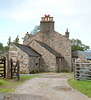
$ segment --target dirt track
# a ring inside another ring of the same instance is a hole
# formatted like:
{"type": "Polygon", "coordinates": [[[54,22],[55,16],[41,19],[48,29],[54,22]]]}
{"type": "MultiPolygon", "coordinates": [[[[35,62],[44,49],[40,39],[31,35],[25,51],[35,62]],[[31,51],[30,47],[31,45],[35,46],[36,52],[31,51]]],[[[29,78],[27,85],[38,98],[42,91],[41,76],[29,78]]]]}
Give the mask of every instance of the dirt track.
{"type": "Polygon", "coordinates": [[[9,96],[8,96],[3,100],[91,100],[91,99],[72,88],[68,85],[67,80],[69,78],[73,76],[68,75],[70,76],[67,76],[59,77],[59,74],[54,74],[52,75],[42,75],[39,77],[32,79],[28,80],[26,83],[21,86],[18,87],[15,92],[15,95],[9,96]]]}

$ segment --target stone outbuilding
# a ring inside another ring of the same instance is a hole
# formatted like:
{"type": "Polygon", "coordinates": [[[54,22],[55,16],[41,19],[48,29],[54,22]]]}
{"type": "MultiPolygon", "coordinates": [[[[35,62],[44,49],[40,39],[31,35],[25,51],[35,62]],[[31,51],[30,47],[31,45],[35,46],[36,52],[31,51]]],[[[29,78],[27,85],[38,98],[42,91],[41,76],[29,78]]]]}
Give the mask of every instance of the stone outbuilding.
{"type": "Polygon", "coordinates": [[[34,71],[39,72],[40,72],[40,65],[41,55],[35,51],[35,50],[28,46],[20,44],[11,43],[9,53],[9,59],[12,59],[15,63],[18,59],[20,62],[20,73],[34,73],[34,71]]]}
{"type": "Polygon", "coordinates": [[[39,71],[46,72],[44,71],[48,72],[51,71],[55,72],[66,71],[71,71],[72,69],[71,64],[71,40],[69,38],[69,34],[68,29],[66,30],[65,35],[63,35],[59,33],[54,30],[54,23],[53,17],[50,17],[50,15],[46,15],[43,17],[41,17],[40,26],[40,31],[31,36],[30,36],[28,32],[27,33],[23,42],[23,45],[17,44],[11,44],[10,49],[10,51],[9,58],[18,59],[21,61],[21,70],[26,70],[27,73],[35,72],[39,71]]]}
{"type": "Polygon", "coordinates": [[[91,62],[91,51],[72,51],[72,60],[73,64],[76,60],[80,60],[79,61],[84,63],[87,62],[91,62]]]}

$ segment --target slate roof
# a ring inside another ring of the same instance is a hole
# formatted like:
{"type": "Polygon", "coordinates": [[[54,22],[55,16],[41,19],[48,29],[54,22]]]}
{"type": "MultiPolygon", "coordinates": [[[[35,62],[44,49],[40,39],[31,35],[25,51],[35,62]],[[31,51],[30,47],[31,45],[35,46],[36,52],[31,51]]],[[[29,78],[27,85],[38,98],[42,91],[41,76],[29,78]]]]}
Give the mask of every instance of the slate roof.
{"type": "Polygon", "coordinates": [[[63,56],[48,45],[45,43],[38,41],[37,40],[38,43],[51,53],[56,56],[61,57],[63,56]]]}
{"type": "Polygon", "coordinates": [[[37,57],[42,56],[35,51],[35,50],[28,46],[20,44],[15,44],[14,42],[14,45],[21,49],[23,51],[30,56],[31,56],[37,57]]]}
{"type": "Polygon", "coordinates": [[[78,53],[79,53],[83,56],[88,60],[90,60],[91,58],[91,51],[78,51],[78,53]]]}

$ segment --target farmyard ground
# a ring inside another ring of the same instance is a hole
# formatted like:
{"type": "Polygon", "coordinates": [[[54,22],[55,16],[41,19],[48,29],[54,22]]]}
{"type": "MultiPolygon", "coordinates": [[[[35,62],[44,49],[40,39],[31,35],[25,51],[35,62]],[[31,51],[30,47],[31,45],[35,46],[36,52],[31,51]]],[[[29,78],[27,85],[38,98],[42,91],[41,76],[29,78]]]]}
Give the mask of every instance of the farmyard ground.
{"type": "Polygon", "coordinates": [[[46,74],[41,74],[40,77],[38,77],[31,79],[27,81],[22,85],[18,87],[17,88],[14,94],[10,95],[6,95],[4,99],[2,100],[91,100],[91,98],[89,98],[86,96],[77,91],[68,85],[67,80],[68,79],[73,76],[71,75],[65,76],[59,77],[59,76],[64,74],[65,73],[60,73],[54,74],[56,73],[50,74],[52,73],[48,74],[44,73],[46,74]]]}

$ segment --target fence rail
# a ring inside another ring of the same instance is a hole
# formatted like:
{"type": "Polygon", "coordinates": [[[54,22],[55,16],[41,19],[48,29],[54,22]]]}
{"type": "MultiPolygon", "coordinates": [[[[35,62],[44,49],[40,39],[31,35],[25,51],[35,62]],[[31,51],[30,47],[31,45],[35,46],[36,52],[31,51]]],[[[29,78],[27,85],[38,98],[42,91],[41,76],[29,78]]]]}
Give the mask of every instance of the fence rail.
{"type": "Polygon", "coordinates": [[[6,75],[6,65],[5,60],[6,62],[5,58],[1,59],[0,60],[0,77],[4,77],[5,79],[6,75]]]}
{"type": "Polygon", "coordinates": [[[20,80],[19,73],[19,61],[17,59],[17,62],[14,62],[11,58],[10,62],[11,64],[11,79],[15,78],[16,76],[17,80],[20,80]],[[14,64],[15,63],[15,66],[14,64]]]}
{"type": "Polygon", "coordinates": [[[91,63],[75,63],[74,76],[76,80],[91,80],[91,63]]]}

